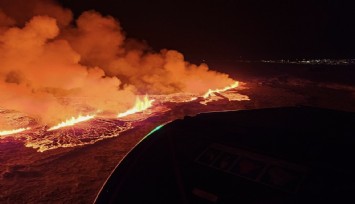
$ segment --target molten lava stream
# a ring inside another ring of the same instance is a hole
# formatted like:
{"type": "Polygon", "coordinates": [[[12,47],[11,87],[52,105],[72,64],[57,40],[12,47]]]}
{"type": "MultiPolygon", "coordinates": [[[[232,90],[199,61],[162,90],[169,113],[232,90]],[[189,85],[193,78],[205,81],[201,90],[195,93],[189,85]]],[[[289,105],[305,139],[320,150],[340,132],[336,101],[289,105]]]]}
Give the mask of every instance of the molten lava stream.
{"type": "Polygon", "coordinates": [[[143,99],[143,101],[138,97],[137,96],[136,101],[134,107],[126,111],[127,112],[119,113],[117,116],[118,118],[123,117],[136,113],[141,112],[148,109],[148,108],[152,107],[152,102],[153,104],[154,100],[150,100],[146,94],[143,99]]]}
{"type": "Polygon", "coordinates": [[[0,131],[0,136],[2,136],[14,134],[18,133],[23,132],[30,129],[29,127],[25,128],[22,128],[10,130],[0,131]]]}
{"type": "Polygon", "coordinates": [[[79,115],[77,118],[73,117],[52,127],[47,130],[50,131],[58,129],[65,127],[72,126],[78,123],[90,120],[94,118],[96,116],[94,115],[89,115],[83,116],[79,115]]]}
{"type": "Polygon", "coordinates": [[[215,93],[219,93],[224,92],[237,87],[239,86],[239,82],[237,81],[231,85],[226,87],[222,89],[217,89],[213,90],[209,89],[203,96],[204,99],[205,97],[205,99],[209,97],[215,93]]]}

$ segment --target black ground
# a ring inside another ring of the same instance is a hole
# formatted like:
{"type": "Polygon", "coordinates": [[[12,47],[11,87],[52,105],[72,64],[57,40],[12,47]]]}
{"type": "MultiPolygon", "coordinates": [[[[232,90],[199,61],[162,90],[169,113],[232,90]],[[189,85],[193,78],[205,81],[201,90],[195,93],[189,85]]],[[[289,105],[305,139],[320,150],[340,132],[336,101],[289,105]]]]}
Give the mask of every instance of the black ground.
{"type": "Polygon", "coordinates": [[[344,112],[305,107],[293,107],[202,114],[195,117],[188,117],[183,120],[178,120],[165,126],[151,135],[138,145],[123,161],[114,172],[99,196],[98,203],[335,203],[354,202],[355,182],[354,170],[355,166],[352,161],[355,155],[355,129],[353,125],[355,121],[355,114],[351,112],[344,112]]]}

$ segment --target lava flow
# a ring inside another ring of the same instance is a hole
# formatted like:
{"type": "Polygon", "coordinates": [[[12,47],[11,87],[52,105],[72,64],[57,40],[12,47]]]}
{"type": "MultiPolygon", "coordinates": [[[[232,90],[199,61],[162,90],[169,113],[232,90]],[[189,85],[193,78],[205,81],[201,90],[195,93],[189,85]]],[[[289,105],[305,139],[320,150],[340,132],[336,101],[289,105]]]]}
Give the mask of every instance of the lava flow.
{"type": "Polygon", "coordinates": [[[224,92],[231,89],[235,88],[239,86],[239,82],[237,81],[235,82],[231,85],[223,88],[221,89],[213,89],[215,90],[210,89],[203,95],[203,99],[204,97],[205,99],[211,96],[216,93],[219,93],[224,92]]]}
{"type": "Polygon", "coordinates": [[[80,123],[86,121],[87,121],[94,118],[96,116],[94,115],[88,115],[84,116],[79,116],[75,118],[76,117],[71,117],[71,118],[52,127],[47,130],[50,131],[62,128],[64,127],[73,126],[78,123],[80,123]]]}
{"type": "Polygon", "coordinates": [[[140,100],[140,99],[137,95],[136,101],[134,107],[122,113],[120,113],[116,116],[119,118],[144,111],[151,107],[154,101],[155,100],[150,100],[146,94],[143,99],[144,100],[140,100]]]}
{"type": "MultiPolygon", "coordinates": [[[[68,147],[72,147],[95,143],[97,141],[107,138],[115,137],[128,130],[136,127],[138,123],[154,116],[159,116],[169,111],[178,111],[173,107],[178,107],[182,104],[195,106],[201,103],[209,100],[217,102],[223,98],[216,97],[214,89],[206,98],[202,97],[207,94],[202,95],[181,93],[168,95],[154,95],[153,99],[149,99],[147,95],[143,97],[137,96],[134,107],[113,117],[102,114],[97,111],[98,114],[74,117],[49,128],[37,124],[31,128],[21,129],[14,131],[6,131],[0,132],[2,134],[11,134],[12,137],[25,142],[25,146],[37,149],[38,153],[58,148],[68,147]]],[[[236,85],[230,85],[224,89],[218,90],[218,94],[222,95],[229,99],[236,98],[238,101],[243,100],[250,100],[247,96],[241,95],[236,92],[236,88],[230,88],[236,85]]],[[[208,106],[201,106],[201,112],[208,110],[208,106]]],[[[12,118],[21,124],[22,117],[12,118]]],[[[224,110],[223,102],[220,110],[224,110]]]]}
{"type": "Polygon", "coordinates": [[[0,131],[0,136],[10,135],[23,132],[27,130],[28,130],[32,129],[28,127],[26,128],[22,128],[10,130],[0,131]]]}

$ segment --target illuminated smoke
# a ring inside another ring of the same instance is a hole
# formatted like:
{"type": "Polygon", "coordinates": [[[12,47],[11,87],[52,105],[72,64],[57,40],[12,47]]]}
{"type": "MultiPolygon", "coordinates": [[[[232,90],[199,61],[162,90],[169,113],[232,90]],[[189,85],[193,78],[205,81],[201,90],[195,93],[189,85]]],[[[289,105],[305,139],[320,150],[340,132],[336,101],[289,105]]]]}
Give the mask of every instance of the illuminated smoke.
{"type": "Polygon", "coordinates": [[[148,46],[138,41],[126,38],[118,21],[112,17],[102,15],[94,11],[85,12],[73,23],[71,10],[60,7],[56,2],[40,0],[2,0],[0,6],[0,107],[25,113],[41,122],[52,126],[68,118],[82,114],[92,114],[98,111],[113,113],[122,113],[131,108],[135,103],[136,95],[144,93],[151,94],[192,93],[203,95],[208,90],[221,89],[234,83],[228,75],[209,70],[207,64],[195,65],[185,61],[182,54],[174,50],[162,50],[158,52],[150,52],[148,46]]]}

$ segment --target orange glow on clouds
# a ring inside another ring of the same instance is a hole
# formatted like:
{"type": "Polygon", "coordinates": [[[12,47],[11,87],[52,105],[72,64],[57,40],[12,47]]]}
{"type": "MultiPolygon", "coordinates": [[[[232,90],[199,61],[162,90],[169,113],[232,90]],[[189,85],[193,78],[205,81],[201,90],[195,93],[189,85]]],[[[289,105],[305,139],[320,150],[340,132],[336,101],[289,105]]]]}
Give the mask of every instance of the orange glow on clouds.
{"type": "MultiPolygon", "coordinates": [[[[55,124],[89,110],[101,110],[105,113],[115,114],[120,112],[119,117],[148,109],[152,104],[152,100],[146,99],[137,102],[133,109],[127,110],[127,106],[133,103],[139,93],[146,93],[150,95],[178,95],[191,94],[196,97],[205,93],[206,97],[214,93],[229,89],[224,87],[236,82],[226,74],[209,69],[207,64],[194,64],[186,61],[183,54],[175,50],[164,49],[157,51],[152,51],[148,45],[132,38],[127,38],[119,22],[111,16],[105,16],[95,11],[84,11],[76,20],[70,10],[62,7],[53,1],[33,0],[8,0],[0,2],[0,106],[6,110],[13,110],[27,115],[42,125],[55,124]]],[[[83,118],[73,118],[49,129],[51,130],[67,126],[82,120],[87,120],[84,115],[83,118]]],[[[237,83],[229,87],[236,87],[237,83]]]]}

